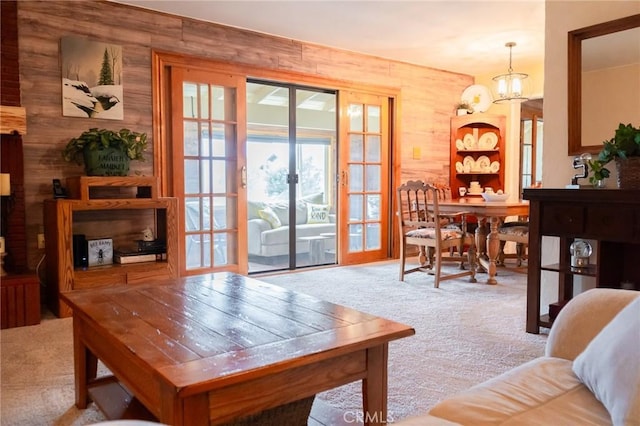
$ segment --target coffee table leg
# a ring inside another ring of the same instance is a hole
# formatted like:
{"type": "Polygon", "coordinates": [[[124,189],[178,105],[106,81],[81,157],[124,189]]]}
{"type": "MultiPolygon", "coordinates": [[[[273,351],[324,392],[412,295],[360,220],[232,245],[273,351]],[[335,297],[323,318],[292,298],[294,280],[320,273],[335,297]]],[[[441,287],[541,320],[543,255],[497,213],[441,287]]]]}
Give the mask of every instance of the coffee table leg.
{"type": "Polygon", "coordinates": [[[85,409],[91,400],[88,393],[88,383],[96,378],[97,374],[97,359],[84,344],[80,336],[80,321],[75,315],[73,321],[74,355],[74,366],[76,406],[81,409],[85,409]]]}
{"type": "Polygon", "coordinates": [[[387,389],[388,385],[387,380],[388,344],[386,343],[367,350],[367,378],[363,380],[363,401],[364,421],[365,425],[385,425],[388,423],[387,418],[387,389]]]}

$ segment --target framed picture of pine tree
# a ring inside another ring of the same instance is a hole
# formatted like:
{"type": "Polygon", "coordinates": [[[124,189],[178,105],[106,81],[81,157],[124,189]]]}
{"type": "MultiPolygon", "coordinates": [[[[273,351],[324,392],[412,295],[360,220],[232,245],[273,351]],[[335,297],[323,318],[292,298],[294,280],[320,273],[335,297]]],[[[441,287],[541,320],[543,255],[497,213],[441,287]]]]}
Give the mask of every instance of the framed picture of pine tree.
{"type": "Polygon", "coordinates": [[[116,120],[122,120],[123,116],[122,47],[118,45],[99,42],[76,36],[61,37],[62,91],[62,108],[63,116],[116,120]]]}

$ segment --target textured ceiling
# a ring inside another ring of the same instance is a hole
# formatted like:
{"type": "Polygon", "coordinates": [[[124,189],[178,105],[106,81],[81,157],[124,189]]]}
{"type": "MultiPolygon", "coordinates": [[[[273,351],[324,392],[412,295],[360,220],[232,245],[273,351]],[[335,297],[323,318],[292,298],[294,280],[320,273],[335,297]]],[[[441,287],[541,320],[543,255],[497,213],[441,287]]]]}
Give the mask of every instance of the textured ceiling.
{"type": "Polygon", "coordinates": [[[544,0],[478,1],[361,1],[357,0],[337,1],[242,1],[216,1],[118,0],[118,2],[173,14],[313,43],[470,75],[479,75],[506,72],[510,54],[504,43],[511,41],[518,43],[513,52],[513,67],[515,71],[528,72],[527,67],[538,66],[544,62],[544,0]]]}

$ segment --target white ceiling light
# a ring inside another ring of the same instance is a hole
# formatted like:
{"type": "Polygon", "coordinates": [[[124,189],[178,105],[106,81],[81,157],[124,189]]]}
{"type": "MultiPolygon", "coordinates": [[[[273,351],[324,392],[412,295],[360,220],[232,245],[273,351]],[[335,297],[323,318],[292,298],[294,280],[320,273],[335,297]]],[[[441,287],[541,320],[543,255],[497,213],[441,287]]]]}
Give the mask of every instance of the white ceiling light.
{"type": "Polygon", "coordinates": [[[524,80],[528,78],[528,74],[513,72],[512,63],[512,48],[517,44],[514,42],[509,42],[504,45],[509,48],[509,64],[508,73],[499,75],[493,78],[496,86],[495,92],[496,92],[494,103],[500,103],[515,100],[520,101],[524,101],[528,99],[524,94],[524,80]]]}

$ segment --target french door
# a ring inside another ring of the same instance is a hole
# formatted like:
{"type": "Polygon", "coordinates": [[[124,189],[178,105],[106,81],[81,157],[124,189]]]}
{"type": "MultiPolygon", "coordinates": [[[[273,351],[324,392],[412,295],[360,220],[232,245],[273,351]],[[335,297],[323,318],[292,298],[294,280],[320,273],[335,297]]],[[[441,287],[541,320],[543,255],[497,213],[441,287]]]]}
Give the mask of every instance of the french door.
{"type": "Polygon", "coordinates": [[[247,259],[245,245],[240,243],[246,241],[246,212],[244,205],[246,198],[245,135],[245,79],[241,76],[202,71],[176,67],[172,69],[171,77],[172,155],[172,193],[181,200],[179,211],[182,219],[179,246],[182,254],[181,275],[201,274],[206,272],[226,270],[242,273],[247,272],[247,259]]]}
{"type": "Polygon", "coordinates": [[[342,231],[339,235],[340,257],[339,264],[350,264],[368,262],[387,258],[389,254],[390,234],[389,230],[390,214],[389,210],[391,193],[389,173],[389,150],[390,146],[389,123],[389,98],[383,96],[345,91],[340,91],[340,143],[339,156],[340,172],[339,181],[340,207],[338,220],[342,231]]]}
{"type": "Polygon", "coordinates": [[[159,118],[153,135],[160,141],[154,154],[158,165],[163,193],[180,199],[178,231],[181,257],[180,275],[192,275],[226,270],[240,273],[257,272],[248,266],[256,254],[265,258],[284,256],[284,263],[267,264],[267,269],[294,269],[301,266],[331,264],[354,264],[389,258],[391,236],[390,133],[390,97],[339,89],[330,89],[247,78],[247,72],[224,71],[225,63],[211,68],[202,62],[193,65],[179,58],[157,56],[156,60],[160,76],[154,88],[154,114],[159,118]],[[253,209],[251,201],[268,202],[280,208],[276,213],[280,223],[262,223],[260,234],[251,231],[250,223],[264,206],[253,209]],[[273,231],[284,223],[295,224],[283,242],[273,231]],[[273,107],[286,100],[286,114],[275,115],[273,107]]]}

